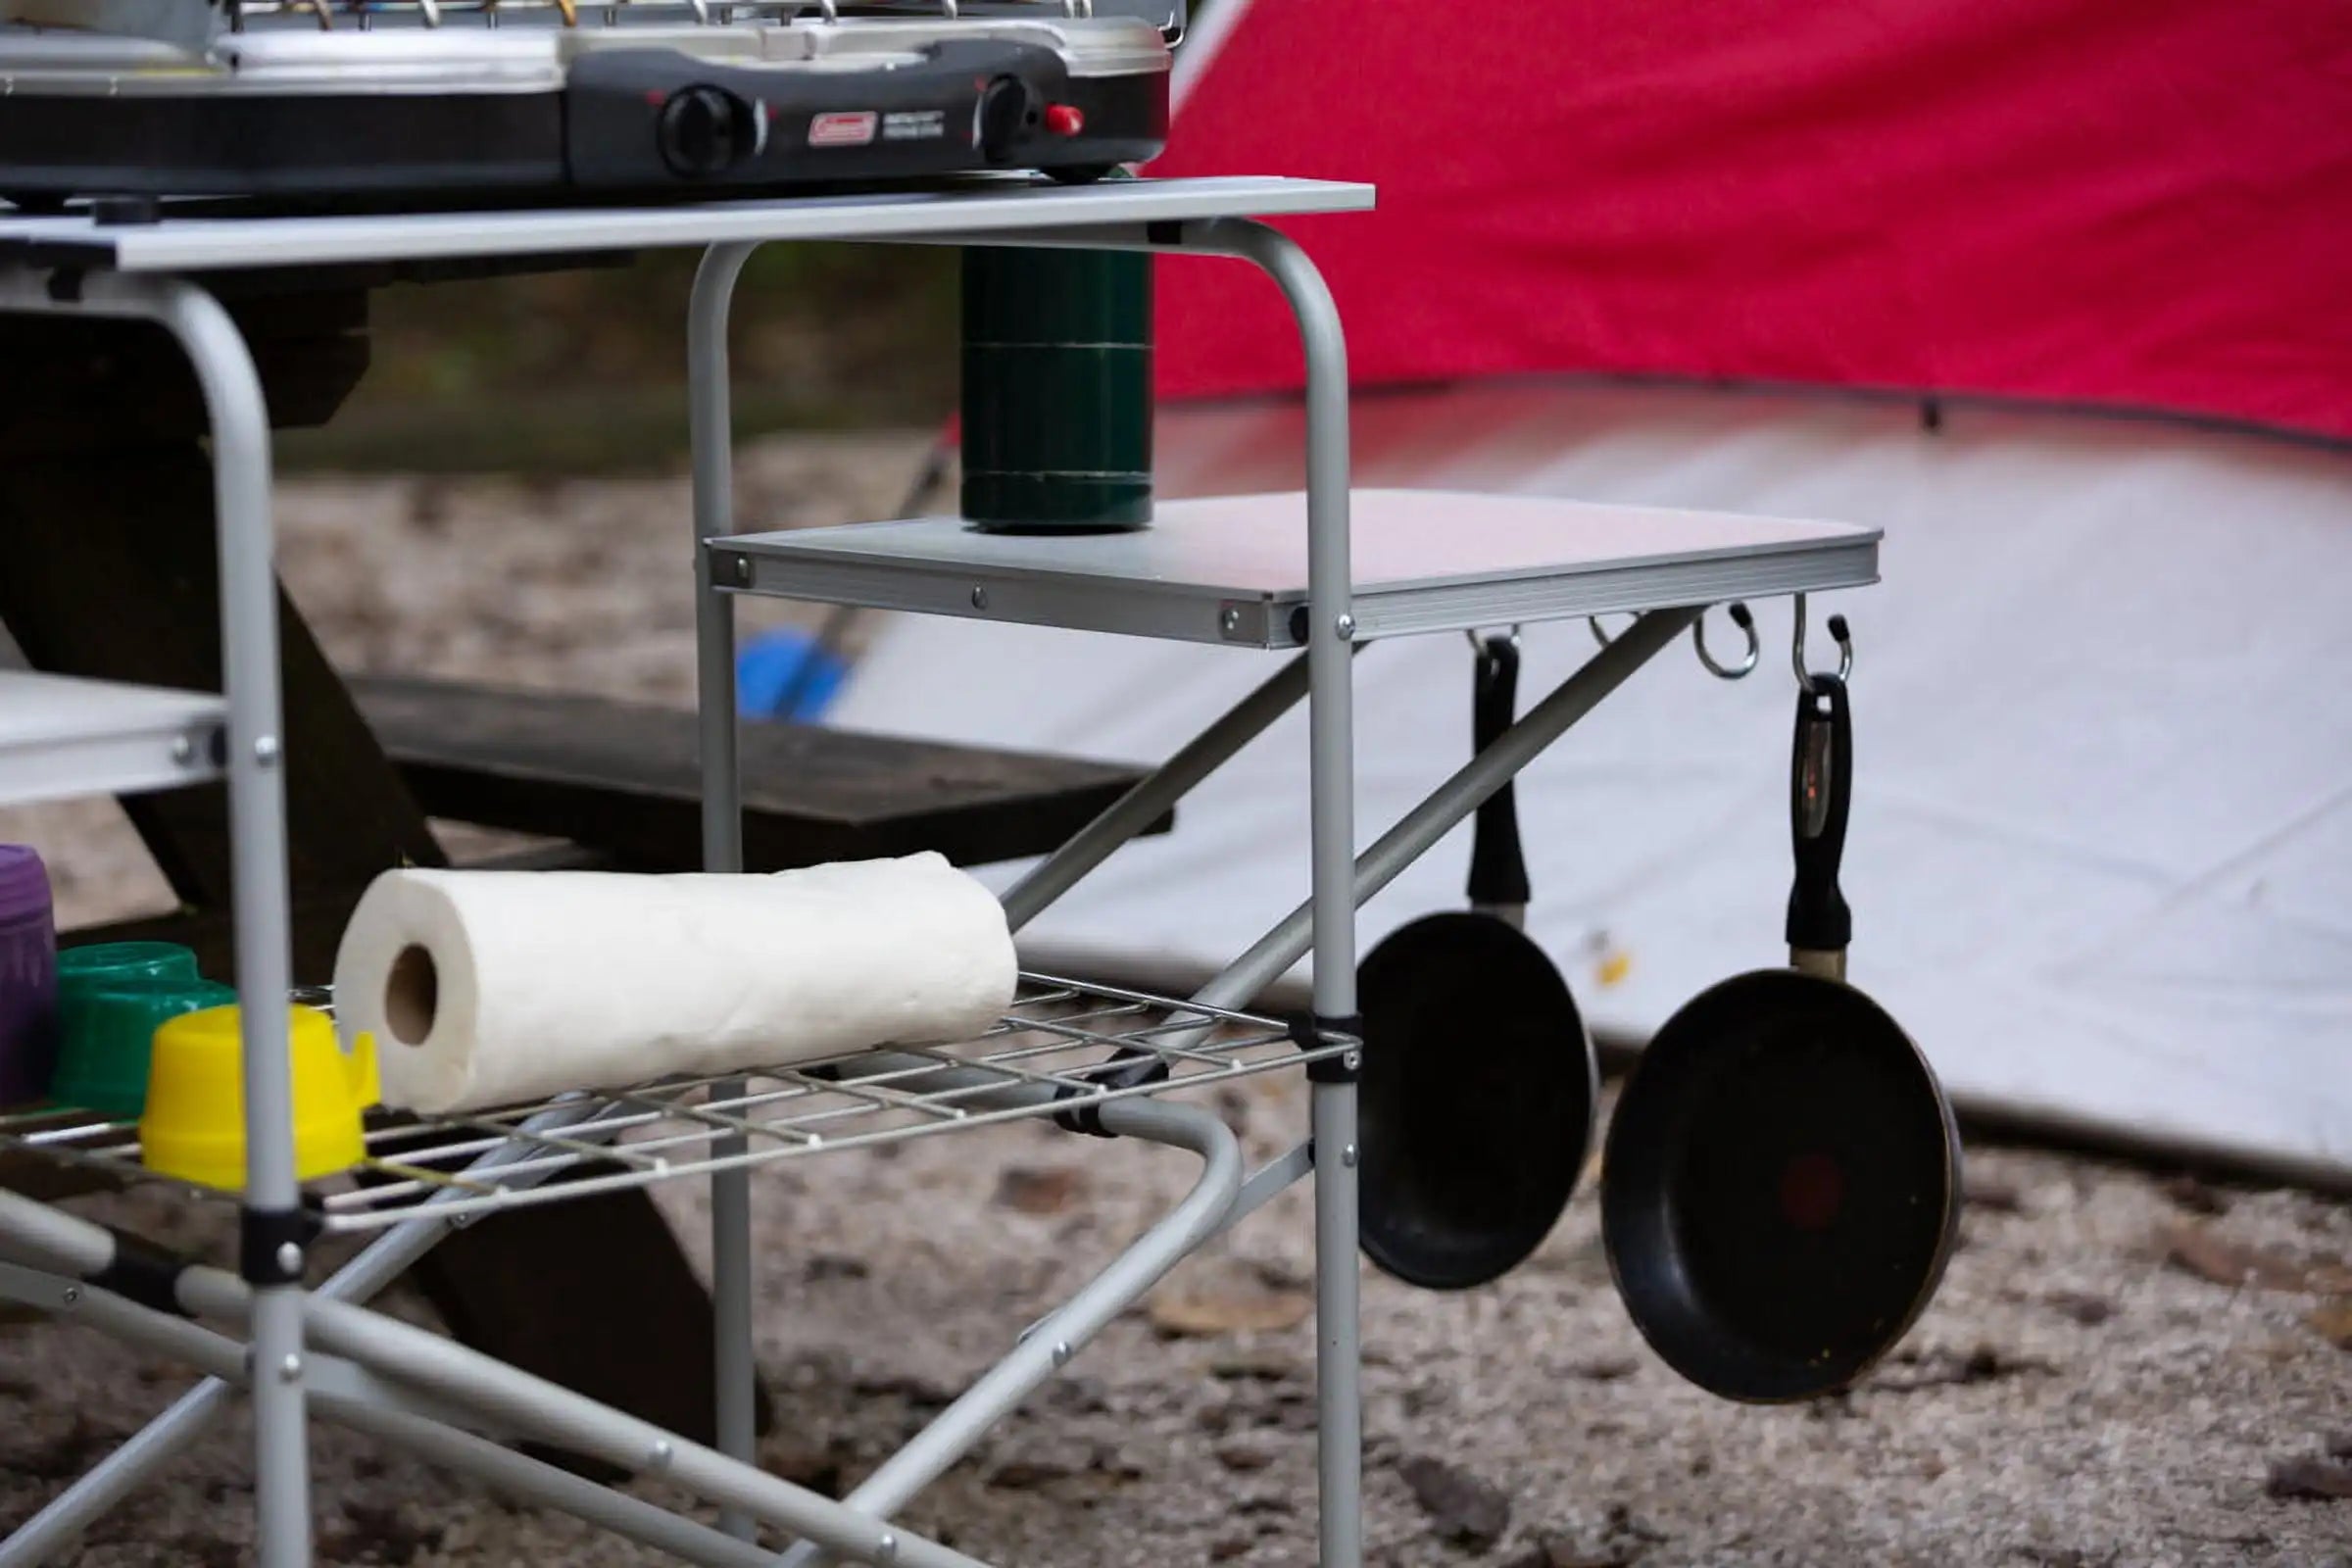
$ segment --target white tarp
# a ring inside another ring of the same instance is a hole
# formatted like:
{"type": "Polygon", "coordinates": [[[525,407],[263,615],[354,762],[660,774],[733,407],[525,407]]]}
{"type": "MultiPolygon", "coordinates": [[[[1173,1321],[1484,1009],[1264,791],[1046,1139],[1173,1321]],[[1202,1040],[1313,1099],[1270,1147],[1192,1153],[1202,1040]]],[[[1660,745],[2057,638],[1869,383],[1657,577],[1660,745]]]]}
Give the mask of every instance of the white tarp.
{"type": "MultiPolygon", "coordinates": [[[[1932,434],[1909,405],[1664,389],[1487,386],[1362,398],[1355,422],[1359,483],[1521,492],[1844,519],[1884,526],[1883,585],[1813,606],[1815,661],[1834,656],[1821,621],[1842,609],[1855,625],[1856,798],[1845,878],[1857,924],[1851,973],[1910,1027],[1963,1101],[2335,1173],[2352,1172],[2352,454],[2247,436],[2041,413],[1956,411],[1932,434]]],[[[1519,792],[1536,896],[1530,928],[1561,962],[1596,1027],[1642,1036],[1707,982],[1783,957],[1790,619],[1786,602],[1756,606],[1767,648],[1757,675],[1732,685],[1708,677],[1684,644],[1662,656],[1522,776],[1519,792]]],[[[1155,761],[1275,666],[1271,655],[904,617],[883,627],[833,715],[844,726],[1155,761]]],[[[1041,943],[1213,968],[1262,933],[1305,889],[1305,746],[1301,709],[1186,802],[1175,834],[1126,849],[1026,934],[1041,943]]],[[[1459,636],[1377,645],[1357,662],[1358,839],[1366,843],[1467,755],[1470,652],[1459,636]]],[[[1297,484],[1298,411],[1268,406],[1182,411],[1161,421],[1165,493],[1231,493],[1297,484]]],[[[1361,940],[1461,899],[1466,827],[1366,907],[1361,940]]],[[[1585,624],[1529,628],[1523,708],[1592,651],[1585,624]]],[[[1727,658],[1740,640],[1717,612],[1710,645],[1727,658]]]]}

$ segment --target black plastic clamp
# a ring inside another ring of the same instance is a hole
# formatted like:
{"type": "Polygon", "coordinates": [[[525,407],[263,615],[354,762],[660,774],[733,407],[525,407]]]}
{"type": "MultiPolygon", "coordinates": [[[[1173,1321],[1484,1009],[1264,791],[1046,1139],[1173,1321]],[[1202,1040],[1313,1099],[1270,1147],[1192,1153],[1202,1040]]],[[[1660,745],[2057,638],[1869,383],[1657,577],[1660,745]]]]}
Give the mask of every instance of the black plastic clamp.
{"type": "Polygon", "coordinates": [[[133,1235],[108,1227],[114,1241],[113,1257],[107,1267],[87,1277],[90,1287],[118,1295],[151,1310],[185,1317],[194,1315],[177,1300],[175,1288],[178,1277],[190,1266],[189,1260],[133,1235]]]}
{"type": "Polygon", "coordinates": [[[257,1288],[300,1284],[303,1279],[307,1249],[321,1229],[317,1215],[306,1208],[266,1209],[247,1206],[240,1211],[239,1275],[245,1282],[257,1288]]]}
{"type": "Polygon", "coordinates": [[[1360,1014],[1335,1018],[1301,1016],[1291,1021],[1290,1038],[1302,1051],[1318,1051],[1345,1039],[1352,1049],[1309,1061],[1304,1069],[1309,1082],[1317,1084],[1354,1084],[1361,1076],[1363,1020],[1360,1014]]]}
{"type": "MultiPolygon", "coordinates": [[[[1079,1074],[1093,1089],[1126,1090],[1163,1081],[1170,1075],[1166,1058],[1152,1052],[1130,1048],[1112,1060],[1079,1074]]],[[[1102,1101],[1054,1112],[1054,1122],[1064,1130],[1103,1138],[1118,1136],[1104,1129],[1101,1121],[1102,1101]]],[[[1079,1084],[1065,1084],[1056,1092],[1056,1101],[1074,1099],[1084,1091],[1079,1084]]]]}

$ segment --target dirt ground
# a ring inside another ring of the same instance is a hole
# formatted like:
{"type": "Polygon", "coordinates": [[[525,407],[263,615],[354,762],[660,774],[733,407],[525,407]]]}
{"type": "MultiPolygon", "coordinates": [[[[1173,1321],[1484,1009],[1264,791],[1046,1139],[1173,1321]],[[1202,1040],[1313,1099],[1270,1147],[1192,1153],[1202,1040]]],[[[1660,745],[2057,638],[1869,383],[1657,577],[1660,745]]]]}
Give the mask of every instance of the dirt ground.
{"type": "MultiPolygon", "coordinates": [[[[1614,1299],[1590,1185],[1531,1264],[1488,1291],[1442,1298],[1366,1276],[1367,1536],[1374,1560],[1399,1568],[1714,1564],[2352,1565],[2352,1206],[2298,1192],[2232,1187],[2027,1149],[1972,1147],[1963,1238],[1937,1300],[1895,1355],[1845,1397],[1797,1408],[1734,1407],[1683,1384],[1645,1349],[1614,1299]]],[[[1187,1156],[1023,1126],[794,1163],[756,1182],[760,1350],[780,1419],[761,1455],[769,1467],[829,1490],[852,1484],[1185,1188],[1187,1156]]],[[[1171,1278],[909,1510],[908,1523],[989,1560],[1034,1568],[1312,1561],[1311,1221],[1295,1191],[1171,1278]]],[[[349,664],[684,701],[692,667],[681,482],[303,481],[284,493],[287,577],[335,656],[349,664]]],[[[630,1565],[659,1558],[324,1427],[314,1449],[322,1563],[630,1565]]],[[[184,1375],[74,1327],[0,1317],[0,1528],[21,1519],[177,1395],[184,1375]]],[[[243,1561],[251,1505],[241,1416],[91,1533],[78,1561],[93,1568],[243,1561]]],[[[747,459],[746,521],[824,521],[891,507],[920,459],[915,437],[768,443],[747,459]]],[[[57,866],[69,920],[162,906],[165,890],[111,805],[0,812],[0,838],[38,843],[57,866]]],[[[1266,1079],[1214,1102],[1259,1157],[1285,1148],[1304,1127],[1298,1086],[1266,1079]]],[[[136,1195],[79,1205],[172,1242],[220,1244],[222,1227],[136,1195]]],[[[662,1199],[699,1256],[704,1219],[696,1192],[662,1199]]]]}

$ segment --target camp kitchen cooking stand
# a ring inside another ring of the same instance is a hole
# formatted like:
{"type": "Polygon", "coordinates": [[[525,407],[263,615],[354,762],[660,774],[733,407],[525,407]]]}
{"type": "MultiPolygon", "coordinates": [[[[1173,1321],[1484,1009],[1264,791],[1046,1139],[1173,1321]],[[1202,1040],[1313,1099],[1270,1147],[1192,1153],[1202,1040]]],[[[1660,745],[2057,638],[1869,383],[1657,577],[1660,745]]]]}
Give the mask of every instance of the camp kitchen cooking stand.
{"type": "MultiPolygon", "coordinates": [[[[185,1359],[213,1377],[0,1547],[0,1565],[35,1561],[192,1443],[239,1385],[255,1401],[259,1560],[275,1568],[309,1559],[306,1420],[312,1410],[701,1564],[764,1564],[753,1528],[802,1544],[787,1556],[946,1567],[972,1559],[892,1522],[906,1503],[1178,1260],[1300,1178],[1315,1176],[1321,1563],[1360,1563],[1354,909],[1695,619],[1705,604],[1873,582],[1878,534],[1836,524],[1376,493],[1350,498],[1346,345],[1331,296],[1302,249],[1257,218],[1368,209],[1370,187],[1268,178],[1152,180],[1075,188],[999,176],[949,191],[643,208],[259,219],[189,217],[110,228],[83,215],[0,219],[0,310],[155,320],[173,332],[198,370],[214,429],[226,699],[90,688],[62,703],[50,678],[0,673],[0,799],[180,784],[226,773],[235,842],[238,988],[248,1000],[286,995],[288,907],[281,792],[270,432],[253,360],[225,311],[191,275],[231,270],[696,246],[706,248],[689,319],[706,864],[740,867],[732,596],[749,593],[1302,652],[1013,888],[1005,906],[1021,926],[1305,695],[1311,714],[1312,895],[1190,1003],[1031,977],[1016,1014],[990,1036],[952,1050],[899,1050],[717,1082],[660,1084],[376,1133],[377,1180],[297,1191],[290,1150],[285,1012],[258,1004],[244,1010],[250,1172],[240,1274],[188,1265],[27,1199],[0,1193],[3,1294],[185,1359]],[[1163,505],[1151,531],[1111,536],[1002,537],[939,518],[738,536],[733,513],[726,333],[731,294],[758,245],[793,239],[1073,247],[1240,258],[1272,276],[1305,342],[1305,496],[1163,505]],[[1023,1116],[1183,1148],[1203,1163],[1191,1194],[844,1500],[829,1500],[754,1466],[748,1180],[755,1165],[1023,1116]],[[718,1448],[705,1448],[363,1305],[452,1227],[516,1205],[693,1175],[712,1182],[720,1400],[718,1448]],[[1353,855],[1350,652],[1364,639],[1616,612],[1638,619],[1365,852],[1353,855]],[[1170,1089],[1302,1064],[1312,1081],[1311,1137],[1255,1173],[1215,1115],[1153,1098],[1170,1089]],[[724,1508],[720,1530],[545,1465],[468,1429],[556,1445],[665,1479],[724,1508]],[[1294,1032],[1236,1009],[1311,951],[1319,1029],[1294,1032]],[[314,1290],[302,1282],[312,1229],[379,1233],[366,1252],[314,1290]],[[592,1158],[621,1170],[546,1186],[592,1158]],[[206,742],[225,724],[224,763],[206,742]]],[[[17,1118],[13,1142],[135,1174],[126,1129],[17,1118]]]]}

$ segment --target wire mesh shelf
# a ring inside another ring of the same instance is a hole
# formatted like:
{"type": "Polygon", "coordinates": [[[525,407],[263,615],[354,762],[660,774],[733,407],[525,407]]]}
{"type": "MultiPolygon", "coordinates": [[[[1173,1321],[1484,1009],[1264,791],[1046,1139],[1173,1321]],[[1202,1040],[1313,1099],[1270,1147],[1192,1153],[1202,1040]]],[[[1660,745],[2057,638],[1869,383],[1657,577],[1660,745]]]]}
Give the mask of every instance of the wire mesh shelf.
{"type": "MultiPolygon", "coordinates": [[[[439,1216],[463,1221],[486,1212],[1040,1116],[1075,1119],[1111,1101],[1198,1087],[1331,1057],[1359,1048],[1353,1037],[1325,1033],[1301,1039],[1289,1025],[1267,1017],[1050,976],[1024,975],[1013,1008],[992,1030],[971,1041],[940,1046],[896,1046],[808,1063],[586,1092],[481,1112],[427,1118],[377,1113],[368,1132],[368,1158],[346,1175],[314,1183],[305,1200],[326,1232],[366,1231],[400,1223],[427,1200],[439,1216]]],[[[0,1115],[0,1152],[23,1152],[132,1179],[169,1182],[142,1167],[135,1124],[45,1107],[0,1115]]],[[[233,1201],[234,1194],[187,1187],[202,1197],[233,1201]]]]}

